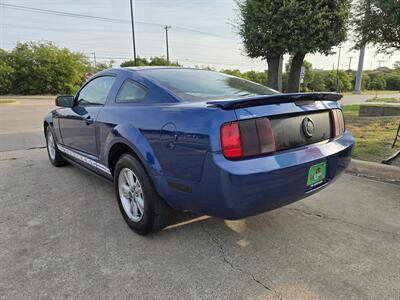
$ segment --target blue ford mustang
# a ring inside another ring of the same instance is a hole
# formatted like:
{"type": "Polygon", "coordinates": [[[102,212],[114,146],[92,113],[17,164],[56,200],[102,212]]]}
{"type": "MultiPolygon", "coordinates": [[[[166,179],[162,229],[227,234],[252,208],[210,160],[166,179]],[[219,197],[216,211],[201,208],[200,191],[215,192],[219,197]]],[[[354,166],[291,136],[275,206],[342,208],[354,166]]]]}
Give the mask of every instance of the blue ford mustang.
{"type": "Polygon", "coordinates": [[[43,121],[49,158],[52,164],[58,167],[68,163],[78,164],[86,169],[114,182],[118,203],[124,219],[133,230],[141,235],[166,227],[173,209],[187,210],[228,219],[237,219],[260,213],[294,202],[322,189],[334,180],[349,164],[354,139],[345,129],[344,119],[338,101],[341,95],[328,93],[283,94],[249,81],[215,72],[194,69],[157,67],[151,68],[136,68],[108,69],[98,73],[85,84],[75,96],[59,96],[56,100],[58,108],[49,113],[43,121]]]}

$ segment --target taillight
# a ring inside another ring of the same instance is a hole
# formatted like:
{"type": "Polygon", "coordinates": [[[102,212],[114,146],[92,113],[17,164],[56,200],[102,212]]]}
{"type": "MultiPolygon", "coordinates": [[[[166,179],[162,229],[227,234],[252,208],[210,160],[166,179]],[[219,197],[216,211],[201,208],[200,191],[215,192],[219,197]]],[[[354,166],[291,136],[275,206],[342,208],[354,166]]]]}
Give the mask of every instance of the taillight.
{"type": "Polygon", "coordinates": [[[242,151],[240,135],[239,127],[237,121],[236,123],[232,123],[223,125],[221,129],[221,135],[222,149],[225,157],[230,158],[234,158],[241,157],[242,155],[242,151]]]}
{"type": "Polygon", "coordinates": [[[260,118],[256,119],[252,119],[240,121],[224,124],[221,128],[221,139],[222,151],[225,157],[229,159],[234,159],[261,155],[275,152],[276,149],[274,136],[270,122],[268,118],[260,118]]]}
{"type": "Polygon", "coordinates": [[[339,136],[343,134],[345,130],[345,127],[343,114],[341,110],[339,109],[334,109],[330,111],[331,119],[331,137],[334,138],[339,136]]]}

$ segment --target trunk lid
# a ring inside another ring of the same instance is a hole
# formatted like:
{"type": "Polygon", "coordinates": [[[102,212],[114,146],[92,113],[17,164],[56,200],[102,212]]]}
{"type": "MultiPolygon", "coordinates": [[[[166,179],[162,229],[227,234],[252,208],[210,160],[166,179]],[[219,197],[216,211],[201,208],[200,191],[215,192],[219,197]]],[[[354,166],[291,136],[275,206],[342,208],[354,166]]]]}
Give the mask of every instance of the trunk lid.
{"type": "Polygon", "coordinates": [[[291,149],[328,140],[332,135],[332,123],[330,110],[340,107],[337,102],[343,97],[339,94],[333,93],[299,93],[297,94],[279,94],[267,96],[261,96],[242,99],[222,100],[216,100],[207,102],[208,105],[217,106],[224,110],[235,110],[238,120],[242,120],[266,117],[270,120],[271,126],[275,140],[276,151],[291,149]]]}

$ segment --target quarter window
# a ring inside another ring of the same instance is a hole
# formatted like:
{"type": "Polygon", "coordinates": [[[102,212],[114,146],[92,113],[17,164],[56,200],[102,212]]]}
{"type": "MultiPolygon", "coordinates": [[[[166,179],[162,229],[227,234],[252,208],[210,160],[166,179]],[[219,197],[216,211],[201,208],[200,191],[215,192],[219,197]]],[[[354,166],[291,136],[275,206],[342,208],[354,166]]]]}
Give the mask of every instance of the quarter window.
{"type": "Polygon", "coordinates": [[[104,105],[116,77],[110,76],[103,76],[94,79],[91,81],[80,91],[78,99],[78,104],[82,106],[95,105],[104,105]]]}
{"type": "Polygon", "coordinates": [[[130,80],[126,80],[123,84],[119,92],[118,93],[116,100],[118,102],[136,102],[141,100],[146,97],[147,91],[143,86],[130,80]]]}

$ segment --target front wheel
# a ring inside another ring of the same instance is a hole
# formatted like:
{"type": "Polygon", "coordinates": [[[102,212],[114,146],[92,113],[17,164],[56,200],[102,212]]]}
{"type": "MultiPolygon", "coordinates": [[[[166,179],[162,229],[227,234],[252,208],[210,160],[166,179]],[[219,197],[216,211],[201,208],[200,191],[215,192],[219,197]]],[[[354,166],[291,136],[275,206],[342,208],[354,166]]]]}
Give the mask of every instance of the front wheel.
{"type": "Polygon", "coordinates": [[[124,219],[131,229],[140,234],[145,235],[153,231],[158,231],[168,225],[171,215],[172,210],[158,195],[148,175],[139,161],[133,156],[129,154],[125,154],[118,161],[115,169],[114,178],[116,194],[119,207],[124,219]]]}
{"type": "Polygon", "coordinates": [[[46,146],[50,162],[56,167],[66,166],[67,162],[62,156],[57,146],[53,132],[50,127],[49,125],[46,129],[46,146]]]}

